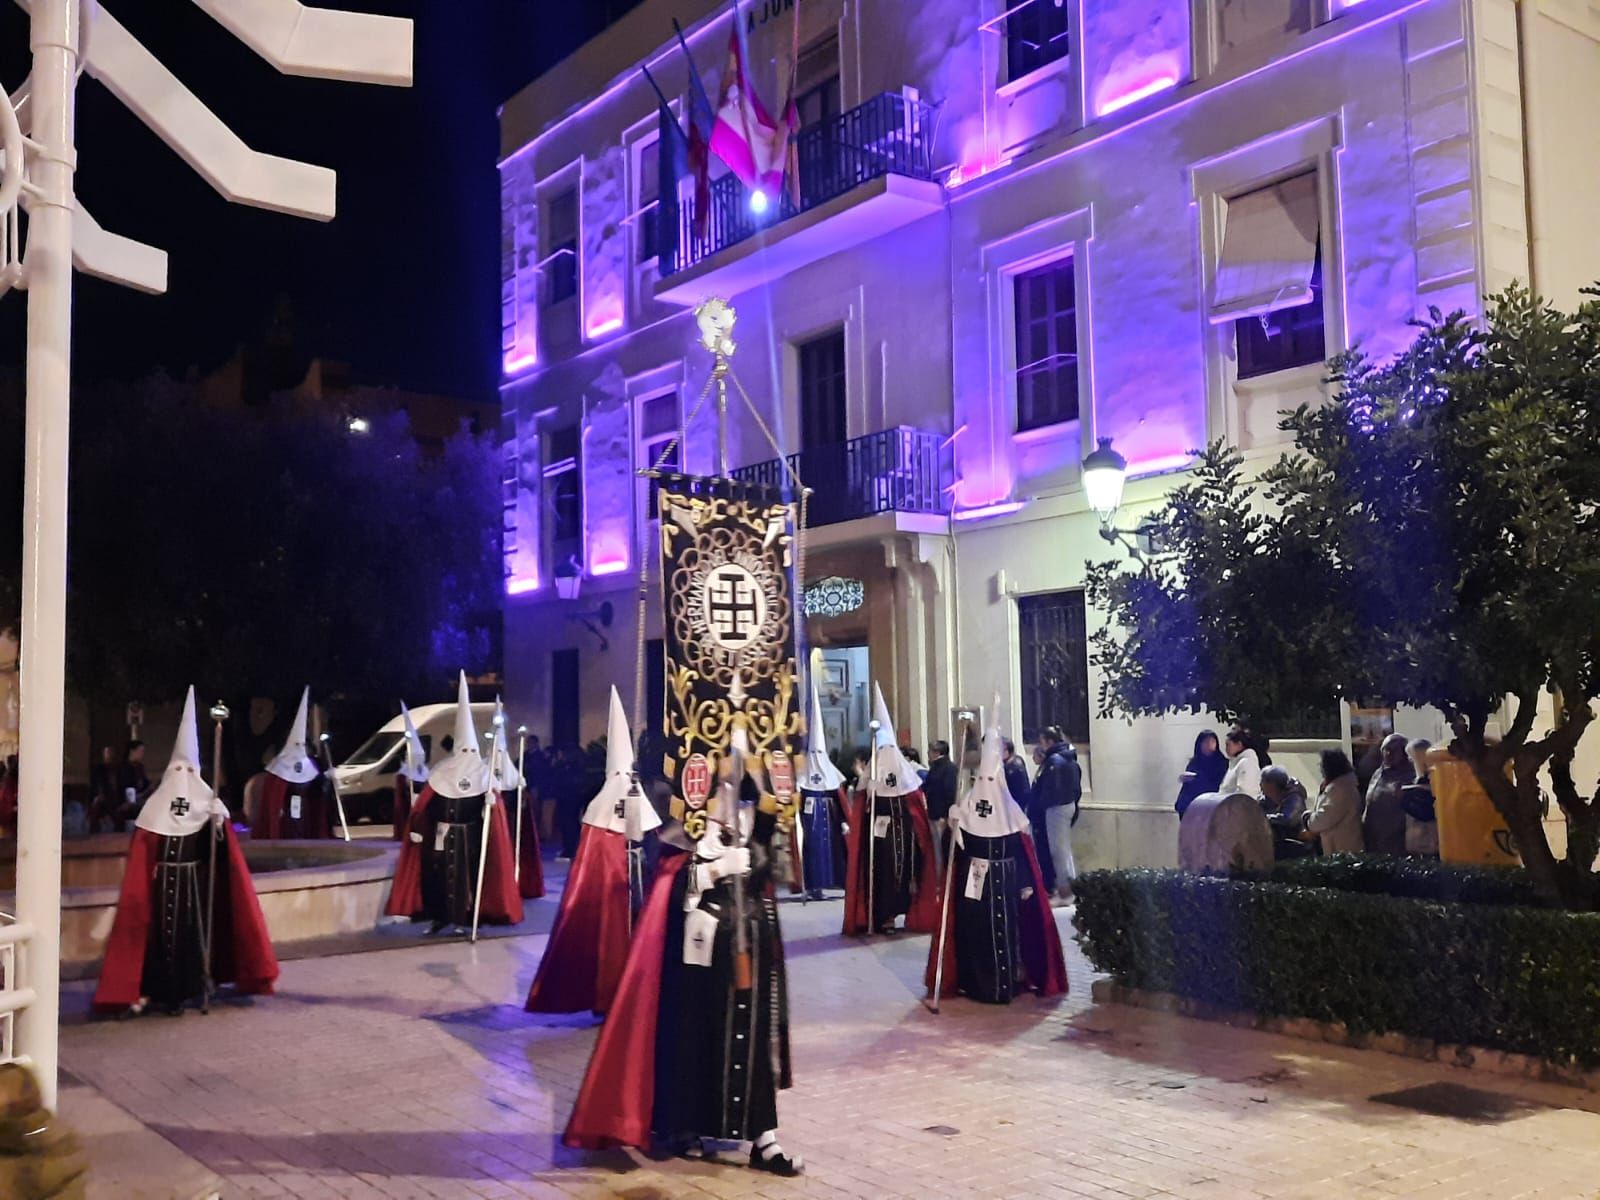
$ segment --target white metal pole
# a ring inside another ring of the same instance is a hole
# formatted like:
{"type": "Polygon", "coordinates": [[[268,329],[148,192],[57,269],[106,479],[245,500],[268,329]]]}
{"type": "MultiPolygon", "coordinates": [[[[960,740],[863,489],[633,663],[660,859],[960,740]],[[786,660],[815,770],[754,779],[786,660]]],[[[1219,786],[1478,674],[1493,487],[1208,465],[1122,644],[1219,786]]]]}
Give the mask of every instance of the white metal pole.
{"type": "Polygon", "coordinates": [[[17,1050],[32,1061],[46,1107],[56,1107],[58,1046],[67,506],[71,317],[74,111],[79,5],[77,0],[31,0],[31,135],[41,146],[31,163],[31,182],[40,190],[30,212],[25,260],[27,296],[26,421],[21,625],[17,918],[35,929],[27,948],[26,979],[36,998],[18,1014],[17,1050]]]}

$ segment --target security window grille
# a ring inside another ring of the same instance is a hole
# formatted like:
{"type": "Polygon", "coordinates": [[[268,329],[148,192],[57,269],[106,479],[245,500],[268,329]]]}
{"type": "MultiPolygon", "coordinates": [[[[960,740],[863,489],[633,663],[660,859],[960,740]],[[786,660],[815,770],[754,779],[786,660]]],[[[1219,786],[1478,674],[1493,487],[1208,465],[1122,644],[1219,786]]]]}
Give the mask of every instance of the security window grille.
{"type": "Polygon", "coordinates": [[[547,441],[547,454],[544,470],[546,489],[550,501],[552,564],[558,570],[563,570],[572,559],[581,562],[582,540],[582,501],[580,435],[578,426],[573,425],[552,431],[547,441]]]}
{"type": "Polygon", "coordinates": [[[1085,743],[1089,740],[1090,720],[1085,597],[1083,591],[1065,591],[1018,598],[1021,664],[1023,737],[1029,743],[1035,742],[1044,728],[1058,725],[1073,742],[1085,743]]]}
{"type": "Polygon", "coordinates": [[[1234,324],[1237,355],[1237,378],[1246,380],[1295,367],[1324,362],[1326,357],[1321,253],[1318,249],[1310,279],[1311,300],[1296,305],[1238,319],[1234,324]]]}
{"type": "Polygon", "coordinates": [[[1023,4],[1006,16],[1004,26],[1009,80],[1018,80],[1067,55],[1069,50],[1068,7],[1064,0],[1024,0],[1023,4]]]}
{"type": "Polygon", "coordinates": [[[800,418],[803,450],[842,444],[847,440],[847,411],[844,331],[839,329],[798,345],[800,400],[800,418]]]}
{"type": "Polygon", "coordinates": [[[660,242],[658,230],[660,208],[658,204],[660,177],[660,138],[654,138],[640,148],[638,155],[637,198],[635,222],[636,230],[636,262],[640,265],[654,263],[658,255],[660,242]]]}
{"type": "Polygon", "coordinates": [[[1074,262],[1069,258],[1014,277],[1014,314],[1016,359],[1017,431],[1022,432],[1076,419],[1079,414],[1078,343],[1074,262]]]}
{"type": "MultiPolygon", "coordinates": [[[[679,402],[677,392],[672,392],[649,398],[640,404],[639,467],[645,470],[657,469],[666,472],[680,471],[682,462],[680,434],[679,402]]],[[[659,481],[653,478],[641,479],[645,518],[654,521],[659,515],[657,497],[659,481]]]]}
{"type": "Polygon", "coordinates": [[[555,305],[578,295],[578,195],[576,189],[569,189],[552,197],[546,206],[545,273],[547,303],[555,305]]]}

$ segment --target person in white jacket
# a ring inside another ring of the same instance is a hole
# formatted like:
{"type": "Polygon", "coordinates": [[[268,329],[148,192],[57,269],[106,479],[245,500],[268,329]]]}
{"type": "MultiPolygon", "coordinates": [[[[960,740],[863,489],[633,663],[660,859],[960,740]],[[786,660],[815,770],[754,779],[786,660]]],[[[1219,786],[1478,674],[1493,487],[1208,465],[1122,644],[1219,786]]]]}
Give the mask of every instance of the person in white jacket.
{"type": "Polygon", "coordinates": [[[1224,748],[1229,764],[1217,791],[1220,796],[1243,794],[1257,800],[1261,793],[1261,767],[1257,752],[1248,745],[1248,734],[1235,727],[1226,736],[1224,748]]]}

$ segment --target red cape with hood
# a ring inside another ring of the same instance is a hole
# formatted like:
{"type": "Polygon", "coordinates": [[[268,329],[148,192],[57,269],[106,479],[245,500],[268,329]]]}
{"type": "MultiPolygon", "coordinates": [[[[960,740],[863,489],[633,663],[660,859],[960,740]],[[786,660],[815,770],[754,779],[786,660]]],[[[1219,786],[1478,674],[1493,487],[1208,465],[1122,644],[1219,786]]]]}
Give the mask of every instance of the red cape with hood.
{"type": "MultiPolygon", "coordinates": [[[[540,839],[533,817],[534,805],[525,801],[522,816],[523,835],[520,849],[518,885],[522,899],[536,899],[542,897],[547,893],[543,874],[540,839]]],[[[515,793],[510,799],[511,811],[515,812],[515,793]]]]}
{"type": "MultiPolygon", "coordinates": [[[[252,828],[252,836],[257,839],[277,839],[283,837],[282,828],[289,821],[290,789],[301,785],[291,783],[269,772],[260,794],[258,812],[259,828],[252,828]]],[[[302,823],[308,825],[312,831],[309,836],[315,838],[334,838],[336,819],[329,786],[320,774],[308,781],[302,797],[302,823]]]]}
{"type": "MultiPolygon", "coordinates": [[[[918,790],[901,797],[907,802],[921,863],[905,925],[908,932],[932,932],[938,928],[940,913],[940,885],[931,827],[923,794],[918,790]]],[[[845,837],[847,856],[843,934],[850,935],[874,932],[867,904],[867,863],[862,854],[865,821],[861,818],[866,806],[866,794],[861,791],[846,801],[849,830],[845,837]]]]}
{"type": "Polygon", "coordinates": [[[669,912],[674,881],[692,856],[687,852],[663,857],[637,925],[616,998],[602,1027],[563,1137],[564,1144],[574,1148],[601,1149],[622,1146],[649,1149],[655,1093],[656,1038],[669,912]]]}
{"type": "MultiPolygon", "coordinates": [[[[1021,838],[1032,882],[1033,895],[1019,904],[1019,943],[1027,986],[1044,998],[1068,993],[1068,981],[1061,941],[1031,836],[1022,832],[1021,838]]],[[[940,998],[958,995],[956,952],[955,907],[953,902],[945,913],[945,958],[940,998]]],[[[931,940],[925,972],[925,985],[931,997],[934,987],[940,938],[937,934],[931,940]]]]}
{"type": "MultiPolygon", "coordinates": [[[[216,891],[214,920],[221,935],[213,940],[211,970],[216,984],[233,983],[241,994],[271,994],[280,971],[250,874],[232,827],[225,827],[225,853],[227,857],[227,888],[216,891]]],[[[136,827],[131,840],[118,905],[93,1002],[96,1011],[115,1011],[131,1007],[140,1000],[152,912],[152,882],[160,852],[160,835],[136,827]]]]}
{"type": "MultiPolygon", "coordinates": [[[[489,805],[488,858],[484,870],[481,921],[490,924],[518,924],[523,920],[524,912],[513,869],[513,849],[502,804],[489,805]]],[[[428,807],[435,793],[429,784],[417,797],[402,847],[385,915],[412,918],[422,913],[421,875],[422,848],[433,839],[437,822],[428,817],[428,807]],[[419,832],[424,840],[420,843],[410,840],[409,833],[419,832]]]]}
{"type": "Polygon", "coordinates": [[[629,910],[631,905],[626,834],[585,823],[548,943],[526,1002],[526,1012],[568,1013],[589,1010],[602,1015],[610,1009],[623,973],[630,945],[629,910]]]}

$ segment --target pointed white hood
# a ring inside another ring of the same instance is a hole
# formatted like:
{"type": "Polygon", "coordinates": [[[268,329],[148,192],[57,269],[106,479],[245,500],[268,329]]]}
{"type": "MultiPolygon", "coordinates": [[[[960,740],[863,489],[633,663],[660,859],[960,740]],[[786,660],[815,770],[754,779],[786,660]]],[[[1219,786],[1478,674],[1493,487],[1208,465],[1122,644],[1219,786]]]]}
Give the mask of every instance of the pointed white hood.
{"type": "Polygon", "coordinates": [[[960,831],[988,838],[995,838],[1027,830],[1030,824],[1023,811],[1010,794],[1004,775],[1000,733],[997,725],[992,725],[983,738],[980,761],[969,786],[959,796],[951,816],[959,822],[960,831]]]}
{"type": "Polygon", "coordinates": [[[817,665],[821,654],[813,654],[813,670],[810,674],[810,708],[807,729],[806,749],[800,767],[799,787],[803,792],[828,793],[837,791],[844,783],[844,777],[828,755],[820,696],[817,687],[817,665]]]}
{"type": "Polygon", "coordinates": [[[186,836],[203,828],[208,818],[216,811],[226,812],[201,775],[199,745],[193,686],[188,691],[173,751],[158,787],[146,800],[136,821],[137,827],[162,836],[186,836]]]}
{"type": "Polygon", "coordinates": [[[307,727],[309,704],[309,686],[304,690],[287,740],[278,754],[267,766],[268,772],[290,783],[308,783],[319,775],[320,771],[307,746],[307,727]]]}
{"type": "Polygon", "coordinates": [[[399,774],[418,785],[425,783],[429,775],[426,752],[407,705],[401,702],[401,714],[404,730],[405,749],[399,774]]]}
{"type": "Polygon", "coordinates": [[[489,765],[484,761],[473,722],[467,683],[463,670],[459,675],[457,708],[450,755],[434,764],[429,773],[429,782],[436,793],[451,798],[472,798],[491,792],[489,765]]]}
{"type": "Polygon", "coordinates": [[[645,796],[637,780],[631,734],[617,689],[613,686],[610,692],[605,779],[602,787],[585,811],[583,823],[611,831],[624,833],[629,841],[640,841],[645,833],[661,825],[659,814],[645,796]]]}
{"type": "Polygon", "coordinates": [[[875,794],[882,796],[899,796],[918,791],[921,786],[921,777],[913,764],[906,760],[898,745],[895,725],[884,700],[881,690],[875,681],[874,686],[874,718],[879,726],[873,735],[877,751],[873,762],[875,794]]]}
{"type": "Polygon", "coordinates": [[[493,719],[494,739],[491,751],[491,776],[495,789],[503,796],[514,793],[520,784],[520,774],[514,762],[510,744],[510,735],[501,698],[497,695],[493,719]]]}

